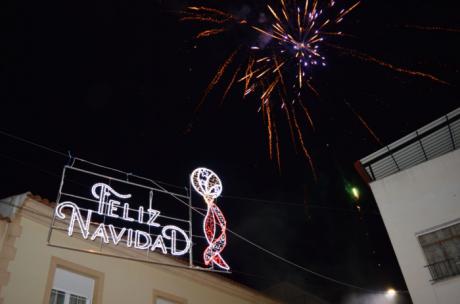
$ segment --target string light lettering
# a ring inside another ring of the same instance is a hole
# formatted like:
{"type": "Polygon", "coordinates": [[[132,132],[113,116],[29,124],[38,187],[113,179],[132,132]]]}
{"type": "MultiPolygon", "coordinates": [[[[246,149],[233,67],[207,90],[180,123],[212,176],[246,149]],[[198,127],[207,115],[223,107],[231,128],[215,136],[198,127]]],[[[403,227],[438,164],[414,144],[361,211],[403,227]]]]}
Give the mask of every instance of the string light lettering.
{"type": "Polygon", "coordinates": [[[182,229],[173,225],[164,225],[161,230],[156,233],[124,227],[116,227],[112,224],[100,223],[97,225],[91,225],[91,221],[94,211],[95,213],[123,221],[128,223],[135,222],[148,226],[153,230],[163,226],[158,222],[161,211],[149,208],[146,213],[143,206],[134,211],[130,208],[129,203],[123,201],[132,197],[131,194],[121,194],[116,191],[110,186],[104,183],[97,183],[92,186],[91,191],[92,196],[98,200],[98,206],[97,210],[92,210],[88,209],[86,212],[86,218],[82,215],[82,211],[78,205],[70,201],[65,201],[58,204],[55,210],[55,216],[61,220],[65,220],[69,213],[64,212],[64,209],[70,210],[70,218],[67,230],[67,234],[71,237],[74,233],[75,227],[78,226],[82,237],[94,241],[99,239],[103,242],[107,244],[111,243],[117,245],[120,243],[125,243],[127,247],[133,247],[139,250],[148,250],[153,251],[160,249],[163,254],[167,254],[169,248],[169,253],[175,256],[179,256],[187,254],[191,246],[191,242],[187,233],[182,229]],[[169,242],[169,247],[166,246],[165,239],[169,242]],[[145,217],[146,221],[144,221],[144,213],[149,215],[145,217]],[[133,216],[137,212],[137,216],[133,216]]]}

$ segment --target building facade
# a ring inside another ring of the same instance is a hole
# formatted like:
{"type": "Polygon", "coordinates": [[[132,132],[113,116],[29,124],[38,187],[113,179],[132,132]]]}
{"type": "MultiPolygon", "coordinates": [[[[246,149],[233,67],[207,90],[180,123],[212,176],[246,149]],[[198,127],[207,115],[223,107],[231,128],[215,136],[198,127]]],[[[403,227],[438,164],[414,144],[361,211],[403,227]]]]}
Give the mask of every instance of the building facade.
{"type": "MultiPolygon", "coordinates": [[[[126,259],[120,259],[47,245],[47,237],[53,213],[52,205],[29,195],[20,195],[1,202],[7,205],[21,206],[14,215],[2,218],[0,222],[0,303],[11,304],[39,303],[48,304],[113,304],[117,303],[184,304],[210,304],[261,303],[274,304],[278,302],[244,286],[211,273],[186,269],[178,267],[163,266],[126,259]]],[[[68,237],[66,231],[57,231],[54,236],[61,244],[77,248],[93,248],[97,252],[97,243],[87,240],[68,237]]],[[[181,262],[161,254],[153,253],[153,259],[159,263],[174,264],[181,267],[181,262]]],[[[137,252],[129,248],[112,248],[114,255],[118,249],[124,251],[124,256],[129,255],[135,260],[137,252]]]]}
{"type": "Polygon", "coordinates": [[[357,165],[358,170],[369,183],[379,208],[412,299],[415,304],[460,304],[460,149],[460,108],[396,142],[359,161],[357,165]]]}

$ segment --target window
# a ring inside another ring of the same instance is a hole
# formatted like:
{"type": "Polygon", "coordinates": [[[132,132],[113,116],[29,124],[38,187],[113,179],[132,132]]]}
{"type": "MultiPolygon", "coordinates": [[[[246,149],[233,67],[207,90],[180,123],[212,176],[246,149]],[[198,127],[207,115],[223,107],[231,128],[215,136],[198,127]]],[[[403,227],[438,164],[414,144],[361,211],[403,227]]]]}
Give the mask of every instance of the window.
{"type": "Polygon", "coordinates": [[[87,298],[80,296],[74,295],[70,295],[70,299],[69,304],[86,304],[88,303],[87,298]]]}
{"type": "Polygon", "coordinates": [[[65,292],[59,291],[55,289],[52,289],[51,294],[50,300],[50,304],[61,304],[65,303],[65,292]]]}
{"type": "Polygon", "coordinates": [[[49,304],[91,304],[90,299],[93,299],[94,283],[94,279],[80,274],[75,273],[65,269],[57,267],[55,271],[49,304]]]}
{"type": "Polygon", "coordinates": [[[456,224],[448,226],[429,233],[423,234],[418,236],[418,239],[422,248],[428,264],[426,267],[429,269],[433,281],[442,279],[453,276],[460,275],[460,223],[456,223],[456,224]]]}
{"type": "Polygon", "coordinates": [[[89,268],[56,257],[52,257],[51,260],[49,273],[44,296],[43,304],[102,304],[102,289],[104,278],[104,274],[89,268]]]}
{"type": "Polygon", "coordinates": [[[176,296],[172,294],[166,293],[158,290],[154,290],[153,295],[153,304],[187,304],[187,303],[186,299],[176,296]]]}
{"type": "Polygon", "coordinates": [[[177,304],[179,303],[171,300],[170,300],[159,297],[156,300],[155,304],[177,304]]]}
{"type": "Polygon", "coordinates": [[[50,299],[50,304],[90,304],[89,300],[85,297],[67,293],[63,291],[52,289],[50,299]]]}

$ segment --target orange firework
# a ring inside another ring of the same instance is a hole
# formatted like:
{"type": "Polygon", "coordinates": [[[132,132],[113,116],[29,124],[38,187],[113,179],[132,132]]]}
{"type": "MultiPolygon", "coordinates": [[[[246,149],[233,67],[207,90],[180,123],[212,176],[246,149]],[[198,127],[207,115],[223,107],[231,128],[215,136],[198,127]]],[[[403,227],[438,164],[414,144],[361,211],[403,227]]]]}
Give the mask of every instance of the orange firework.
{"type": "MultiPolygon", "coordinates": [[[[442,84],[448,84],[448,82],[428,73],[413,70],[396,66],[364,53],[334,44],[329,40],[345,37],[355,37],[336,30],[340,23],[361,4],[361,0],[348,0],[349,5],[341,9],[334,0],[279,0],[272,5],[267,5],[267,20],[263,21],[248,20],[218,9],[202,6],[191,6],[181,12],[181,21],[198,21],[204,28],[194,37],[198,39],[214,37],[238,28],[244,30],[254,37],[249,45],[242,44],[225,59],[206,88],[195,110],[201,107],[211,91],[224,79],[230,78],[221,99],[222,104],[232,87],[239,83],[243,88],[243,99],[254,94],[267,129],[268,152],[270,159],[277,162],[278,170],[281,170],[278,128],[282,123],[288,126],[292,143],[296,150],[304,155],[313,171],[314,178],[317,178],[312,157],[307,147],[305,133],[309,130],[315,131],[314,115],[311,111],[311,97],[318,97],[319,93],[313,84],[314,81],[312,71],[323,68],[327,65],[323,49],[328,47],[357,59],[378,65],[396,72],[411,76],[424,78],[442,84]],[[231,70],[231,77],[223,77],[227,70],[231,70]]],[[[364,119],[348,104],[346,104],[377,143],[381,144],[380,140],[364,119]]],[[[424,30],[458,32],[458,29],[435,27],[405,26],[409,28],[424,30]]]]}
{"type": "Polygon", "coordinates": [[[429,26],[411,25],[407,25],[403,26],[406,28],[413,29],[428,31],[440,31],[445,32],[460,33],[460,28],[449,28],[437,26],[429,26]]]}
{"type": "Polygon", "coordinates": [[[215,85],[219,83],[220,80],[224,74],[226,70],[233,60],[238,51],[238,49],[234,51],[233,51],[223,64],[220,66],[211,82],[208,85],[208,86],[203,94],[203,96],[200,101],[197,105],[194,112],[198,111],[201,106],[205,100],[210,91],[212,90],[215,85]]]}
{"type": "Polygon", "coordinates": [[[340,46],[328,43],[326,44],[331,47],[339,50],[346,54],[364,61],[370,62],[392,70],[401,73],[407,74],[413,76],[422,77],[445,85],[449,85],[449,83],[431,74],[399,67],[392,64],[385,62],[367,54],[362,53],[355,50],[350,49],[340,46]]]}
{"type": "Polygon", "coordinates": [[[202,38],[211,36],[219,34],[225,31],[225,29],[221,28],[217,28],[215,29],[211,29],[205,30],[201,32],[196,35],[196,38],[202,38]]]}

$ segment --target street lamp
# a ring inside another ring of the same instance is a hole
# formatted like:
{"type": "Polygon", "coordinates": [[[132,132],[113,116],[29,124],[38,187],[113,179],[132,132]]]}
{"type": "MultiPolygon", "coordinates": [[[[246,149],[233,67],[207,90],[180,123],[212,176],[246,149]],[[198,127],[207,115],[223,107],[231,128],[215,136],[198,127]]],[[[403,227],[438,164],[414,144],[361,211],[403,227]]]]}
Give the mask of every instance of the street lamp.
{"type": "Polygon", "coordinates": [[[396,294],[396,290],[392,288],[389,288],[386,292],[386,296],[389,300],[390,299],[394,298],[396,294]]]}

